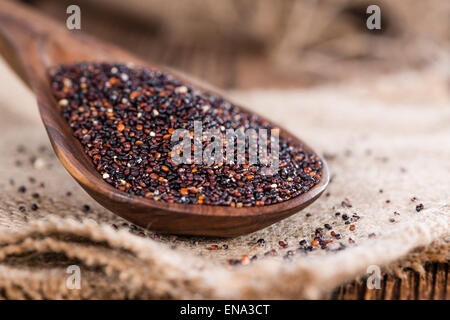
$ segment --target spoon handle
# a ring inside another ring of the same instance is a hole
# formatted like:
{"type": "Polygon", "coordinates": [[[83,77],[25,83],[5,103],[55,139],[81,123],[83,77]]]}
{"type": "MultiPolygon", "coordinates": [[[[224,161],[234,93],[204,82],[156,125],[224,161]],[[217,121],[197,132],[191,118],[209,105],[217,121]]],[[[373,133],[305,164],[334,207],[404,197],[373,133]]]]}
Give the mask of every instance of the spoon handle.
{"type": "Polygon", "coordinates": [[[45,60],[41,53],[40,46],[49,39],[49,22],[38,14],[18,4],[3,0],[0,9],[0,52],[13,70],[25,83],[28,87],[32,88],[38,84],[34,81],[36,73],[46,73],[43,63],[45,60]]]}

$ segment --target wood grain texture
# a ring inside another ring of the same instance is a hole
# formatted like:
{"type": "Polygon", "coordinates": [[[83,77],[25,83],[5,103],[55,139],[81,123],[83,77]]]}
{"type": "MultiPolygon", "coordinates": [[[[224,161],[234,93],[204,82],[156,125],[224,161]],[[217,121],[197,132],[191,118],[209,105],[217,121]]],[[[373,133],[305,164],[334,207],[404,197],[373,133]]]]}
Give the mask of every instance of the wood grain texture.
{"type": "Polygon", "coordinates": [[[421,274],[411,269],[404,271],[405,276],[401,278],[391,274],[385,274],[382,280],[380,289],[368,289],[366,285],[366,279],[357,280],[337,288],[329,298],[339,300],[432,300],[450,300],[450,282],[448,278],[449,267],[448,263],[429,262],[425,264],[425,273],[421,274]]]}
{"type": "MultiPolygon", "coordinates": [[[[239,208],[205,205],[189,205],[157,201],[128,194],[117,189],[105,182],[95,168],[62,116],[50,89],[49,69],[60,64],[88,61],[107,61],[130,62],[145,66],[145,62],[118,48],[104,43],[80,33],[69,32],[64,25],[59,24],[27,8],[5,1],[0,10],[0,48],[13,69],[26,81],[37,97],[40,114],[55,152],[66,169],[91,196],[106,208],[139,226],[166,233],[211,236],[235,236],[258,230],[296,213],[316,200],[326,188],[329,178],[327,166],[324,159],[320,182],[307,192],[292,199],[278,204],[258,207],[239,208]]],[[[176,79],[194,86],[223,96],[220,92],[189,77],[161,67],[156,69],[172,73],[176,79]]],[[[314,152],[310,147],[279,125],[281,138],[289,138],[302,145],[310,152],[314,152]]]]}

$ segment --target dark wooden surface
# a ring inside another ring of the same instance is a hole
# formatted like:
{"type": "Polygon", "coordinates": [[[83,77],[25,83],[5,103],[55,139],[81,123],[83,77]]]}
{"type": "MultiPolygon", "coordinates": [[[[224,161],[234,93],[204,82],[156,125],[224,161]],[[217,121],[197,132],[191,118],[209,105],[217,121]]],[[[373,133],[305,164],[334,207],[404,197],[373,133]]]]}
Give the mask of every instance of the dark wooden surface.
{"type": "Polygon", "coordinates": [[[449,267],[448,263],[435,263],[431,262],[424,265],[426,273],[422,274],[411,269],[407,269],[404,273],[405,277],[401,278],[390,274],[385,274],[382,280],[380,289],[368,289],[366,285],[366,279],[359,281],[354,281],[336,289],[331,296],[331,299],[335,299],[354,300],[358,299],[373,300],[418,300],[448,300],[450,297],[450,283],[448,279],[448,275],[449,267]]]}
{"type": "MultiPolygon", "coordinates": [[[[157,35],[147,27],[141,28],[137,22],[123,20],[119,24],[115,16],[107,12],[103,15],[98,15],[92,10],[85,10],[83,18],[84,26],[84,31],[100,38],[114,43],[125,48],[133,48],[134,52],[146,61],[170,66],[186,72],[224,89],[246,89],[256,87],[301,88],[316,84],[319,80],[306,77],[297,77],[280,73],[272,69],[267,58],[259,48],[239,48],[217,44],[210,46],[194,42],[181,44],[157,35]]],[[[405,270],[406,278],[399,278],[393,275],[384,275],[381,290],[370,290],[366,288],[365,281],[354,281],[336,289],[330,298],[335,299],[450,299],[450,282],[448,278],[449,263],[436,263],[431,261],[425,265],[425,274],[420,274],[412,270],[405,270]]],[[[66,17],[62,14],[70,1],[60,0],[56,1],[52,0],[30,1],[33,5],[54,18],[63,21],[66,17]]]]}

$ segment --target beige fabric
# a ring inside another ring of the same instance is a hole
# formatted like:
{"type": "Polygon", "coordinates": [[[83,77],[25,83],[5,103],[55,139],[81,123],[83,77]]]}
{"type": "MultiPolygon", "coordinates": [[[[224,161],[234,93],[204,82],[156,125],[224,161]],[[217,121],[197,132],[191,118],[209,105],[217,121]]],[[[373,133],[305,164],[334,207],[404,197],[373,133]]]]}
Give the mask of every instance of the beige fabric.
{"type": "Polygon", "coordinates": [[[368,266],[377,265],[387,270],[404,266],[420,270],[422,261],[447,261],[449,257],[450,215],[450,109],[448,60],[420,73],[410,72],[333,87],[323,87],[302,91],[259,91],[231,93],[237,100],[291,129],[321,153],[326,153],[333,179],[325,195],[305,210],[281,222],[260,231],[233,239],[208,239],[193,237],[154,236],[149,230],[141,237],[131,233],[123,226],[118,232],[111,227],[113,223],[120,226],[124,221],[96,204],[73,180],[55,157],[39,118],[33,96],[2,63],[0,67],[0,126],[2,130],[0,147],[0,298],[323,298],[336,286],[365,274],[368,266]],[[301,239],[312,241],[314,230],[326,223],[332,224],[334,230],[342,234],[342,239],[331,244],[330,248],[339,247],[339,241],[347,246],[344,250],[335,252],[318,249],[306,256],[296,251],[291,261],[283,258],[287,251],[296,249],[301,239]],[[70,265],[80,265],[82,275],[81,290],[68,290],[66,268],[70,265]],[[336,211],[351,215],[356,212],[362,217],[354,223],[356,229],[352,232],[340,217],[335,216],[336,211]],[[257,260],[246,266],[229,266],[226,259],[240,259],[242,255],[258,256],[257,260]],[[228,249],[208,250],[211,244],[228,244],[228,249]],[[352,208],[342,208],[341,203],[346,197],[352,202],[352,208]],[[263,256],[270,249],[276,249],[278,256],[263,256]],[[266,240],[265,248],[255,244],[260,237],[266,240]],[[289,247],[284,249],[279,246],[279,240],[287,240],[289,247]],[[416,212],[415,205],[424,203],[424,211],[416,212]],[[90,212],[82,212],[83,203],[91,206],[90,212]],[[16,191],[21,184],[28,190],[23,194],[16,191]],[[37,212],[30,209],[32,202],[39,205],[37,212]],[[21,203],[28,209],[25,213],[18,210],[21,203]],[[33,191],[40,194],[39,200],[32,197],[33,191]],[[350,236],[355,243],[349,243],[350,236]]]}

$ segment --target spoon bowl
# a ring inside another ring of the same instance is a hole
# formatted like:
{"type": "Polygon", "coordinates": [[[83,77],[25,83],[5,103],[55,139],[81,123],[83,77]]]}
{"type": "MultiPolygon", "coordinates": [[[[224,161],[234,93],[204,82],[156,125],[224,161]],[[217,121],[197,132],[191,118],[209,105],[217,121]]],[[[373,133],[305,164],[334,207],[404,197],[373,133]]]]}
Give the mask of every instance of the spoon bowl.
{"type": "MultiPolygon", "coordinates": [[[[222,92],[181,73],[164,67],[149,65],[126,51],[87,36],[77,30],[69,31],[64,26],[29,9],[8,1],[3,1],[0,11],[0,52],[12,68],[32,90],[36,96],[41,117],[56,155],[66,169],[91,197],[107,209],[137,225],[163,233],[228,237],[236,236],[264,228],[301,210],[317,199],[325,189],[330,179],[326,163],[322,157],[321,181],[307,192],[284,202],[263,206],[238,208],[219,206],[169,203],[132,195],[117,189],[104,181],[93,165],[91,160],[85,153],[81,144],[73,135],[72,130],[62,116],[60,109],[51,91],[49,73],[50,68],[63,64],[71,64],[83,61],[90,62],[112,62],[131,63],[169,73],[176,79],[205,91],[211,92],[226,97],[222,92]]],[[[308,145],[278,125],[280,129],[280,137],[290,138],[296,143],[302,144],[305,150],[315,153],[308,145]]],[[[252,112],[240,106],[241,110],[252,112]]]]}

